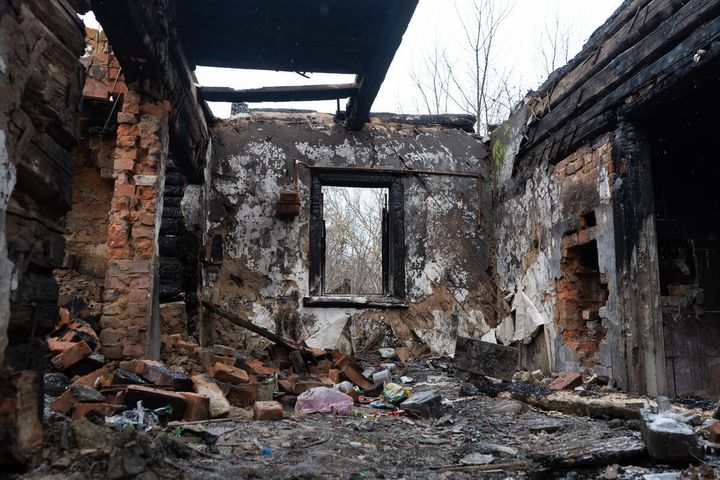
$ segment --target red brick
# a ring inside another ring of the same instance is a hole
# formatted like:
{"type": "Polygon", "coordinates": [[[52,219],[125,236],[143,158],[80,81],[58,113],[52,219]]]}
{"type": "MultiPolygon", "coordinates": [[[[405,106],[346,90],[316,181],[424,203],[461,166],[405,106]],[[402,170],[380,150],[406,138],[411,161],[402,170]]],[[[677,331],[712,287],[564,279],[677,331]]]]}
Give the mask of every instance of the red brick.
{"type": "Polygon", "coordinates": [[[67,415],[73,407],[78,401],[72,394],[70,388],[69,388],[58,397],[53,400],[49,408],[53,411],[67,415]]]}
{"type": "Polygon", "coordinates": [[[720,422],[710,425],[709,432],[709,441],[717,445],[717,446],[713,447],[716,452],[720,454],[720,422]]]}
{"type": "Polygon", "coordinates": [[[52,365],[57,369],[62,371],[67,369],[78,363],[93,352],[92,351],[85,341],[80,341],[70,348],[69,348],[56,356],[51,360],[52,365]]]}
{"type": "Polygon", "coordinates": [[[63,341],[56,338],[48,338],[48,347],[51,352],[56,355],[65,351],[75,346],[75,342],[67,341],[63,341]]]}
{"type": "Polygon", "coordinates": [[[333,363],[334,367],[340,370],[342,370],[353,362],[351,357],[340,354],[338,355],[333,355],[333,363]]]}
{"type": "Polygon", "coordinates": [[[128,343],[123,345],[122,354],[124,357],[143,357],[145,354],[145,347],[141,344],[136,344],[128,343]]]}
{"type": "Polygon", "coordinates": [[[282,379],[277,382],[279,387],[284,391],[288,393],[292,393],[292,381],[282,379]]]}
{"type": "Polygon", "coordinates": [[[279,373],[278,369],[274,367],[266,366],[260,360],[254,359],[245,361],[245,363],[250,369],[250,371],[256,375],[267,375],[265,376],[273,375],[279,373]]]}
{"type": "Polygon", "coordinates": [[[128,385],[124,398],[125,405],[129,407],[135,407],[138,401],[142,401],[144,407],[150,409],[164,408],[169,405],[173,410],[169,417],[176,420],[182,419],[186,405],[186,401],[182,394],[174,392],[137,385],[128,385]]]}
{"type": "Polygon", "coordinates": [[[257,400],[258,390],[258,384],[242,384],[238,385],[220,384],[220,386],[231,405],[238,407],[252,407],[257,400]]]}
{"type": "Polygon", "coordinates": [[[177,392],[184,397],[186,403],[183,417],[183,421],[198,421],[210,418],[210,399],[208,396],[201,394],[189,392],[177,392]]]}
{"type": "Polygon", "coordinates": [[[249,382],[249,376],[247,372],[243,370],[220,362],[215,362],[209,370],[210,375],[217,381],[218,381],[234,385],[241,384],[249,382]]]}
{"type": "Polygon", "coordinates": [[[114,412],[120,408],[120,406],[107,403],[76,403],[72,418],[77,420],[85,416],[92,411],[96,411],[100,413],[105,416],[111,416],[114,412]]]}
{"type": "Polygon", "coordinates": [[[193,388],[196,392],[209,398],[209,414],[211,418],[214,418],[226,416],[230,410],[230,404],[220,387],[209,379],[206,375],[198,374],[192,376],[193,388]]]}
{"type": "Polygon", "coordinates": [[[351,366],[347,366],[343,371],[343,375],[350,381],[352,382],[363,390],[368,389],[372,386],[355,368],[351,366]]]}
{"type": "Polygon", "coordinates": [[[328,378],[335,384],[337,384],[341,382],[340,374],[341,374],[340,370],[334,368],[329,370],[328,374],[328,378]]]}
{"type": "Polygon", "coordinates": [[[328,386],[321,381],[321,379],[317,378],[308,377],[304,378],[299,377],[292,381],[292,393],[296,395],[300,395],[306,391],[316,387],[328,386]]]}
{"type": "Polygon", "coordinates": [[[257,401],[254,405],[254,420],[281,420],[283,417],[283,409],[281,403],[274,401],[257,401]]]}
{"type": "Polygon", "coordinates": [[[73,385],[82,384],[97,389],[98,387],[107,385],[112,382],[112,373],[109,367],[105,366],[88,374],[78,378],[72,382],[73,385]]]}
{"type": "Polygon", "coordinates": [[[135,185],[115,183],[115,190],[114,194],[117,196],[135,196],[135,185]]]}
{"type": "Polygon", "coordinates": [[[582,377],[579,373],[575,372],[561,372],[557,378],[550,383],[549,388],[555,390],[570,390],[582,385],[583,381],[582,377]]]}

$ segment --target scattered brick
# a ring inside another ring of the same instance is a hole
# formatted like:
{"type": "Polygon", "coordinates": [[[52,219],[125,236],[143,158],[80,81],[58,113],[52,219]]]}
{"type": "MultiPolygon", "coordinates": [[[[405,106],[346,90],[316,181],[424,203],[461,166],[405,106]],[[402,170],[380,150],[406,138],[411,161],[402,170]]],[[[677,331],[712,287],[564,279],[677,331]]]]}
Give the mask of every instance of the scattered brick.
{"type": "Polygon", "coordinates": [[[62,371],[67,369],[78,363],[93,352],[85,341],[80,341],[72,347],[65,350],[56,356],[51,361],[52,365],[58,370],[62,371]]]}
{"type": "Polygon", "coordinates": [[[328,373],[328,378],[334,383],[332,384],[336,384],[340,383],[341,379],[341,372],[339,369],[331,368],[328,373]]]}
{"type": "Polygon", "coordinates": [[[558,375],[558,377],[550,383],[549,388],[555,390],[570,390],[582,385],[583,381],[582,377],[579,373],[575,372],[563,372],[558,375]]]}
{"type": "Polygon", "coordinates": [[[283,407],[278,401],[257,401],[254,405],[254,420],[281,420],[283,417],[283,407]]]}
{"type": "Polygon", "coordinates": [[[714,448],[715,452],[720,453],[720,422],[710,425],[709,432],[709,441],[716,445],[712,448],[714,448]]]}
{"type": "Polygon", "coordinates": [[[152,383],[159,386],[168,386],[177,391],[192,391],[193,387],[193,383],[190,377],[183,373],[172,369],[168,367],[162,362],[149,360],[141,360],[136,363],[134,370],[136,374],[140,375],[147,380],[152,383]]]}
{"type": "Polygon", "coordinates": [[[360,388],[364,390],[372,387],[368,380],[364,378],[360,372],[352,366],[349,365],[345,367],[342,373],[348,380],[352,382],[360,388]]]}
{"type": "Polygon", "coordinates": [[[48,347],[51,352],[55,355],[57,355],[73,347],[77,343],[68,341],[63,341],[52,337],[48,339],[48,347]]]}
{"type": "Polygon", "coordinates": [[[225,394],[225,396],[231,405],[238,407],[252,407],[257,400],[258,392],[258,384],[247,384],[233,385],[221,383],[219,385],[225,394]]]}
{"type": "Polygon", "coordinates": [[[190,392],[178,392],[185,400],[185,410],[183,416],[183,421],[188,421],[186,422],[205,420],[210,418],[210,398],[206,395],[190,392]]]}
{"type": "Polygon", "coordinates": [[[250,380],[248,373],[243,370],[217,361],[209,370],[210,375],[217,381],[227,383],[234,385],[248,383],[250,380]]]}
{"type": "Polygon", "coordinates": [[[124,398],[124,402],[126,406],[135,408],[138,401],[142,401],[144,408],[153,409],[163,408],[169,405],[172,410],[169,416],[171,419],[178,420],[182,419],[186,405],[186,401],[182,394],[154,388],[138,385],[128,385],[124,398]]]}
{"type": "Polygon", "coordinates": [[[192,376],[193,386],[194,391],[209,398],[209,414],[211,418],[224,417],[230,412],[230,404],[225,396],[219,386],[214,383],[205,375],[198,374],[192,376]]]}

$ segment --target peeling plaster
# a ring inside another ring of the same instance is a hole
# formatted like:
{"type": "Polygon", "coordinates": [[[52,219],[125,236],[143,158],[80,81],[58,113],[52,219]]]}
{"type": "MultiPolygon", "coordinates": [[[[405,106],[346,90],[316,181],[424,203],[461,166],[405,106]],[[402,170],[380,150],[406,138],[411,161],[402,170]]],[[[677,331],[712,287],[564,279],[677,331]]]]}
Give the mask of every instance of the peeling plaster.
{"type": "MultiPolygon", "coordinates": [[[[416,336],[428,342],[435,351],[452,354],[457,332],[478,338],[490,332],[494,311],[486,310],[494,301],[480,298],[480,282],[490,282],[485,273],[489,260],[484,241],[489,227],[478,228],[476,221],[477,198],[474,179],[406,175],[404,179],[406,213],[406,288],[410,311],[345,308],[303,307],[302,298],[308,295],[308,226],[309,172],[304,168],[299,171],[299,188],[303,210],[299,217],[291,221],[275,218],[275,210],[283,182],[282,169],[287,168],[292,179],[295,158],[311,163],[326,165],[379,165],[389,167],[468,171],[470,165],[487,177],[484,146],[465,132],[437,129],[432,133],[411,134],[376,125],[366,131],[350,133],[334,125],[321,115],[304,116],[308,123],[299,122],[300,115],[251,115],[219,124],[215,130],[216,143],[209,190],[210,208],[224,213],[207,222],[207,240],[218,234],[224,238],[224,264],[213,268],[226,269],[241,277],[228,283],[229,275],[205,273],[203,284],[207,294],[229,308],[272,330],[281,305],[290,305],[300,319],[300,336],[305,339],[342,318],[351,318],[350,323],[378,321],[391,327],[397,338],[385,341],[413,343],[412,330],[416,336]],[[248,290],[237,282],[247,282],[258,287],[255,298],[243,298],[237,294],[248,290]]],[[[353,338],[353,344],[361,345],[367,339],[353,338]]],[[[366,329],[350,328],[360,333],[366,329]]]]}

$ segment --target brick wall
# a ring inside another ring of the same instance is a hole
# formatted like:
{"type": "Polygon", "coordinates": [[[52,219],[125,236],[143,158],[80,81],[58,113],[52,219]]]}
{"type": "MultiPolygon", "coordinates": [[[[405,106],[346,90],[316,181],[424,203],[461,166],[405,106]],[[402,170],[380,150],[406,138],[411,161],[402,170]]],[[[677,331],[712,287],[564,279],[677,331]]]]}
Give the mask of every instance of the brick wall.
{"type": "Polygon", "coordinates": [[[118,120],[117,141],[113,155],[115,180],[108,227],[107,270],[105,281],[105,305],[101,322],[102,331],[103,353],[110,358],[137,357],[145,355],[148,348],[149,334],[153,324],[153,306],[156,302],[157,239],[160,222],[165,163],[168,151],[168,121],[170,104],[130,91],[126,95],[118,120]]]}

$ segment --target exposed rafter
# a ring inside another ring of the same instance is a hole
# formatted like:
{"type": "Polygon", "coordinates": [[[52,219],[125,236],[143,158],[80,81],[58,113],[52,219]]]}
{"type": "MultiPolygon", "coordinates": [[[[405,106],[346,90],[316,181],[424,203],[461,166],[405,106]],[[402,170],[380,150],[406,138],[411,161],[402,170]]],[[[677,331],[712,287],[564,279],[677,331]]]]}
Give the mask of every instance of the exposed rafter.
{"type": "Polygon", "coordinates": [[[224,87],[199,87],[199,96],[206,101],[219,102],[270,102],[303,101],[331,100],[351,97],[357,93],[358,88],[357,84],[328,84],[326,85],[284,86],[237,90],[224,87]]]}
{"type": "Polygon", "coordinates": [[[357,76],[356,82],[359,86],[357,95],[348,102],[347,111],[347,127],[352,130],[359,130],[368,119],[371,107],[377,95],[392,61],[415,10],[418,0],[397,0],[388,10],[382,41],[378,42],[379,47],[375,51],[372,60],[365,72],[357,76]]]}

